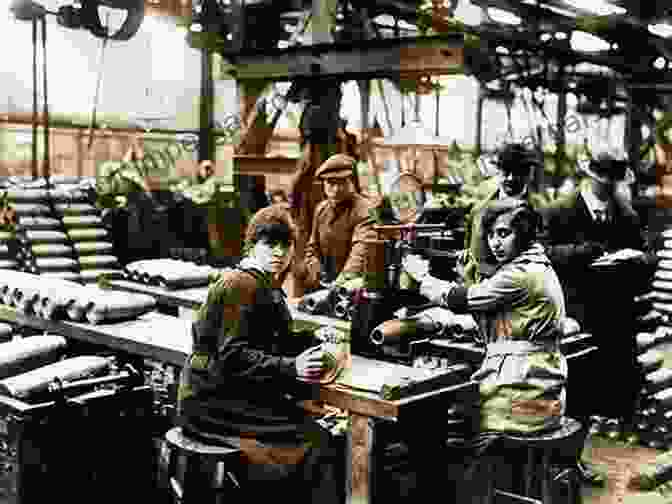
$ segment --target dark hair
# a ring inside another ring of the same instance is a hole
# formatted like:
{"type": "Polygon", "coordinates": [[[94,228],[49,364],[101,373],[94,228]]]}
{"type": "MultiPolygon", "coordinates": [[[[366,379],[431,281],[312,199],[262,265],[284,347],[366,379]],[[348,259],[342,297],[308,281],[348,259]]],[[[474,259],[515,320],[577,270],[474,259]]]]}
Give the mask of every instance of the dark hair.
{"type": "Polygon", "coordinates": [[[287,204],[280,203],[271,205],[260,210],[252,217],[248,225],[245,236],[245,241],[248,248],[258,241],[265,241],[273,243],[293,244],[296,240],[296,232],[294,224],[291,218],[287,204]]]}
{"type": "Polygon", "coordinates": [[[537,153],[524,145],[519,143],[510,143],[502,147],[497,154],[497,165],[500,170],[507,173],[513,173],[528,174],[530,169],[539,165],[540,163],[537,153]]]}
{"type": "MultiPolygon", "coordinates": [[[[243,254],[247,255],[257,242],[264,241],[272,244],[279,243],[287,245],[291,245],[296,243],[297,235],[296,227],[290,213],[289,205],[285,203],[277,203],[264,208],[255,213],[248,224],[245,235],[243,250],[243,254]]],[[[289,266],[281,275],[282,282],[291,268],[289,266]]]]}
{"type": "Polygon", "coordinates": [[[488,234],[497,219],[503,215],[512,214],[511,225],[516,233],[516,246],[518,251],[522,251],[529,247],[536,239],[538,230],[541,224],[541,217],[528,203],[517,200],[499,200],[489,204],[484,211],[481,222],[481,248],[483,259],[490,263],[494,260],[488,244],[488,234]]]}
{"type": "Polygon", "coordinates": [[[292,241],[292,234],[288,224],[278,222],[276,223],[265,223],[256,225],[252,240],[250,240],[254,243],[262,241],[273,244],[278,243],[289,245],[292,241]]]}

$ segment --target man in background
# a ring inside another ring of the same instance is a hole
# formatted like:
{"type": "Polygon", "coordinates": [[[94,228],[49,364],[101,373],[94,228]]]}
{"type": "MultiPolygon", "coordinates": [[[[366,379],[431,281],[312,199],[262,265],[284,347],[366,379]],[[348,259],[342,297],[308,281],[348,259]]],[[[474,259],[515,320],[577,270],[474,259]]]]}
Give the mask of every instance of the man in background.
{"type": "MultiPolygon", "coordinates": [[[[594,261],[607,253],[625,249],[643,250],[645,246],[638,215],[622,192],[618,190],[627,176],[628,164],[627,160],[606,156],[591,161],[584,169],[586,176],[572,193],[554,202],[544,211],[547,253],[559,277],[565,292],[568,316],[578,321],[583,332],[591,333],[598,350],[584,363],[576,365],[570,370],[570,381],[578,385],[568,387],[568,414],[583,423],[587,435],[591,414],[620,419],[626,430],[631,423],[640,387],[640,378],[636,358],[634,297],[646,289],[651,276],[646,274],[651,265],[646,255],[637,260],[602,267],[594,265],[594,261]]],[[[604,476],[597,473],[586,462],[579,462],[579,468],[585,484],[603,484],[604,476]]]]}
{"type": "Polygon", "coordinates": [[[466,286],[470,286],[492,275],[496,265],[487,263],[482,260],[482,244],[479,239],[481,226],[481,217],[484,209],[494,200],[515,199],[528,202],[531,206],[535,207],[535,200],[530,190],[530,184],[534,171],[539,165],[540,161],[536,152],[519,143],[511,143],[502,147],[498,153],[496,159],[497,175],[483,182],[476,190],[476,195],[479,201],[473,208],[467,218],[464,250],[461,261],[463,268],[462,275],[466,286]]]}

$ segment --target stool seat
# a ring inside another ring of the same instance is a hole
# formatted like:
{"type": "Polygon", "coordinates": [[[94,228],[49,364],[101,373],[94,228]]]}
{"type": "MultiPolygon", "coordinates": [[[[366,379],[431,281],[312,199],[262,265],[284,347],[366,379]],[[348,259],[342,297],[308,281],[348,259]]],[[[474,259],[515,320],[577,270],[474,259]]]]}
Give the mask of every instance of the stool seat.
{"type": "Polygon", "coordinates": [[[165,438],[168,443],[174,447],[184,452],[196,455],[216,457],[218,458],[225,457],[240,453],[240,448],[232,446],[209,444],[204,443],[200,441],[189,437],[184,434],[181,427],[174,427],[166,433],[165,438]]]}
{"type": "Polygon", "coordinates": [[[165,434],[165,441],[170,450],[168,469],[168,480],[174,504],[198,504],[219,502],[223,492],[228,492],[241,488],[233,471],[229,467],[237,467],[240,462],[241,448],[219,444],[209,444],[200,440],[185,435],[181,427],[174,427],[165,434]],[[181,459],[183,471],[178,471],[181,459]]]}
{"type": "Polygon", "coordinates": [[[563,449],[567,449],[567,445],[572,442],[583,443],[582,426],[580,422],[571,418],[563,417],[560,425],[557,429],[526,435],[518,435],[508,434],[502,437],[504,441],[508,446],[515,446],[533,448],[553,449],[557,445],[563,449]]]}
{"type": "Polygon", "coordinates": [[[567,504],[574,504],[582,499],[578,485],[578,477],[574,466],[583,444],[583,435],[581,422],[567,417],[563,417],[558,428],[547,431],[525,435],[517,434],[505,434],[498,438],[501,442],[500,447],[505,451],[509,449],[521,449],[525,451],[527,460],[524,465],[523,480],[524,487],[522,495],[494,488],[494,477],[497,472],[492,455],[489,459],[486,469],[486,503],[493,504],[495,495],[503,496],[527,504],[555,504],[553,497],[553,488],[556,478],[550,466],[559,464],[560,474],[567,476],[567,504]],[[536,480],[540,485],[540,498],[533,498],[533,484],[536,480]]]}

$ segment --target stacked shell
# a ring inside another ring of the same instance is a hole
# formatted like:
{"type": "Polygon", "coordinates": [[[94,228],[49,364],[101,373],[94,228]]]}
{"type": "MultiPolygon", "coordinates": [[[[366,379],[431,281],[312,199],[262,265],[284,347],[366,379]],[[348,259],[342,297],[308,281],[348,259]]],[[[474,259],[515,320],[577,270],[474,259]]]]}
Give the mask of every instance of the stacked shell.
{"type": "Polygon", "coordinates": [[[169,289],[174,289],[194,287],[207,286],[211,276],[216,270],[209,266],[198,265],[192,262],[173,259],[151,259],[132,262],[125,266],[125,275],[127,279],[141,283],[163,287],[169,289]]]}
{"type": "Polygon", "coordinates": [[[111,239],[97,208],[88,202],[86,193],[77,185],[63,186],[51,190],[51,197],[54,203],[54,208],[73,248],[74,254],[79,271],[79,278],[86,283],[94,282],[102,275],[119,278],[123,275],[118,258],[114,254],[111,239]]]}
{"type": "Polygon", "coordinates": [[[662,248],[657,253],[659,259],[650,292],[635,299],[635,305],[639,313],[636,340],[639,355],[637,359],[643,376],[643,387],[640,394],[639,407],[635,414],[635,431],[640,443],[649,447],[664,449],[672,446],[672,370],[663,366],[666,354],[672,341],[672,228],[662,232],[662,248]]]}
{"type": "Polygon", "coordinates": [[[79,322],[86,321],[95,324],[122,319],[134,318],[154,309],[156,303],[153,297],[140,294],[134,294],[103,289],[92,286],[84,286],[77,283],[23,272],[8,271],[0,277],[0,297],[4,304],[15,307],[19,310],[48,319],[64,318],[79,322]]]}
{"type": "Polygon", "coordinates": [[[154,309],[156,302],[154,298],[147,295],[106,290],[93,286],[84,286],[79,290],[75,305],[82,310],[83,315],[87,322],[95,324],[125,319],[135,318],[154,309]]]}
{"type": "Polygon", "coordinates": [[[47,199],[47,190],[37,185],[13,185],[6,189],[7,197],[11,206],[16,213],[17,221],[17,232],[15,241],[13,241],[13,253],[9,256],[3,257],[0,267],[4,268],[13,269],[25,268],[34,266],[31,259],[30,248],[24,233],[26,222],[38,221],[41,219],[47,219],[50,212],[47,199]]]}

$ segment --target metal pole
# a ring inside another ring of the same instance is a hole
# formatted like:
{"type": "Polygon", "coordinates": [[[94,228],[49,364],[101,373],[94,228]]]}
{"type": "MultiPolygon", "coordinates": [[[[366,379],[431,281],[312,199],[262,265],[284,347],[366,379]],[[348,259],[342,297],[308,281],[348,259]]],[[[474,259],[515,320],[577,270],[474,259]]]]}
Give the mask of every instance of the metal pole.
{"type": "Polygon", "coordinates": [[[385,121],[391,136],[394,132],[394,130],[391,118],[391,115],[388,102],[387,102],[382,80],[377,78],[376,82],[377,82],[380,95],[383,106],[385,121]]]}
{"type": "Polygon", "coordinates": [[[631,89],[654,90],[661,92],[672,93],[672,84],[627,84],[627,88],[631,89]]]}
{"type": "Polygon", "coordinates": [[[440,131],[439,127],[440,123],[440,90],[438,86],[437,87],[435,91],[435,136],[439,136],[440,135],[439,131],[440,131]]]}
{"type": "Polygon", "coordinates": [[[212,72],[212,57],[210,49],[205,48],[201,50],[201,81],[200,100],[198,146],[198,156],[199,162],[205,160],[214,160],[215,156],[214,147],[214,143],[212,140],[212,126],[214,122],[213,106],[214,96],[214,86],[212,72]]]}
{"type": "Polygon", "coordinates": [[[557,149],[556,151],[558,156],[564,156],[566,142],[565,125],[565,121],[567,110],[567,94],[564,90],[564,66],[561,66],[559,79],[562,84],[563,90],[558,95],[557,114],[556,129],[557,127],[556,136],[556,145],[557,149]]]}
{"type": "Polygon", "coordinates": [[[635,91],[632,89],[628,89],[628,99],[626,111],[626,115],[625,136],[624,143],[627,150],[630,165],[635,175],[635,179],[632,187],[633,195],[639,194],[639,183],[640,153],[640,149],[642,140],[641,127],[641,122],[634,119],[634,97],[635,91]]]}
{"type": "MultiPolygon", "coordinates": [[[[370,103],[370,80],[357,80],[360,95],[361,117],[361,125],[362,137],[365,145],[368,145],[369,137],[369,125],[370,103]]],[[[368,152],[362,152],[366,159],[368,157],[368,152]]]]}
{"type": "Polygon", "coordinates": [[[31,176],[35,179],[39,176],[38,171],[38,164],[37,160],[38,154],[38,135],[37,131],[38,119],[38,96],[37,55],[37,18],[32,19],[33,63],[33,96],[32,131],[32,148],[31,171],[31,176]]]}
{"type": "MultiPolygon", "coordinates": [[[[559,70],[559,80],[561,84],[561,90],[558,94],[557,114],[556,125],[556,133],[555,137],[556,144],[555,160],[557,168],[566,158],[566,141],[565,122],[567,111],[567,94],[565,90],[565,69],[564,64],[561,64],[559,70]]],[[[536,183],[536,189],[539,191],[544,173],[543,167],[540,167],[535,175],[536,183]]]]}
{"type": "Polygon", "coordinates": [[[414,120],[418,122],[420,121],[420,94],[416,91],[414,98],[414,112],[415,116],[414,120]]]}
{"type": "Polygon", "coordinates": [[[43,66],[43,128],[44,158],[43,175],[48,181],[51,174],[50,161],[50,146],[49,137],[50,133],[49,126],[49,112],[47,86],[47,71],[46,26],[46,18],[42,17],[41,21],[42,25],[43,66]]]}
{"type": "Polygon", "coordinates": [[[484,94],[482,88],[482,86],[479,82],[478,91],[476,117],[475,147],[475,152],[477,156],[480,156],[482,149],[482,124],[483,116],[484,94]]]}

